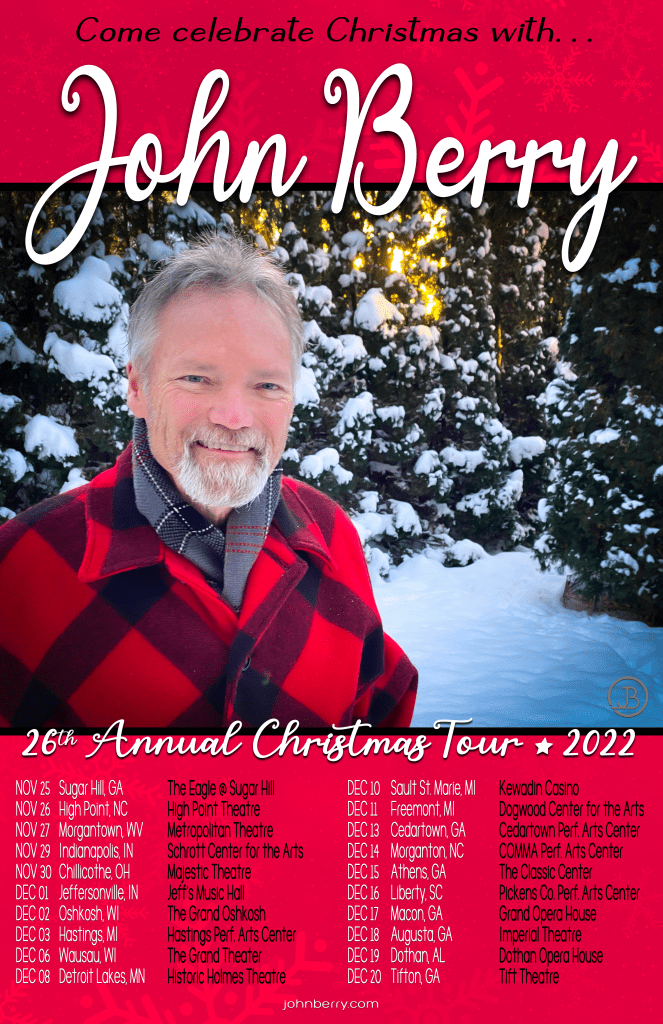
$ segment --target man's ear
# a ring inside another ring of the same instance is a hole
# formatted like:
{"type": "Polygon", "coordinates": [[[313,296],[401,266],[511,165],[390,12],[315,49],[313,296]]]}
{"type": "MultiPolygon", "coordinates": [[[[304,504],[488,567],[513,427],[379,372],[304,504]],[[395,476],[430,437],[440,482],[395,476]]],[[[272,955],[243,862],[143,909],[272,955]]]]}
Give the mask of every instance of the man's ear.
{"type": "Polygon", "coordinates": [[[126,366],[128,381],[127,403],[130,409],[136,417],[146,419],[147,404],[142,381],[143,379],[136,366],[130,362],[126,366]]]}

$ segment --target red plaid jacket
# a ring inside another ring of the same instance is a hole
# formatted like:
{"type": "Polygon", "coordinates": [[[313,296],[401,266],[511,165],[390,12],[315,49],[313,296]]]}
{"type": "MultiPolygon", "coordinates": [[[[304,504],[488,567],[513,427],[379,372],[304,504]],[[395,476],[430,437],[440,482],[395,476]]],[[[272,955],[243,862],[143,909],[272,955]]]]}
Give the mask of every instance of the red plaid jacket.
{"type": "Polygon", "coordinates": [[[129,726],[215,729],[237,718],[252,727],[273,716],[283,724],[297,718],[302,726],[348,725],[358,718],[376,725],[405,727],[410,723],[417,686],[417,672],[395,642],[383,634],[357,533],[346,515],[330,498],[296,480],[283,479],[282,497],[264,545],[250,573],[234,636],[229,646],[228,609],[195,565],[166,547],[136,508],[133,487],[130,447],[113,466],[87,485],[46,500],[0,528],[0,712],[13,727],[105,727],[121,717],[129,726]]]}

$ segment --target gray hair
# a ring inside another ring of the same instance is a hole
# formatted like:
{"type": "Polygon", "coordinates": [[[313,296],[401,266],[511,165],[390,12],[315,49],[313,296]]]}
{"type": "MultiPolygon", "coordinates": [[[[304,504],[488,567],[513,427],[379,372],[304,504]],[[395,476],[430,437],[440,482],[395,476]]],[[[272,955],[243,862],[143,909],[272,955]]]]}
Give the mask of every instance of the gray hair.
{"type": "Polygon", "coordinates": [[[188,248],[171,257],[145,285],[130,310],[127,334],[129,359],[139,366],[145,375],[149,376],[150,353],[159,333],[158,319],[170,301],[177,296],[191,289],[207,289],[219,292],[246,290],[254,292],[257,298],[267,303],[277,311],[283,320],[290,337],[293,360],[293,379],[297,378],[305,345],[302,321],[293,292],[287,282],[284,274],[270,253],[261,252],[238,237],[222,237],[210,234],[196,239],[188,248]]]}

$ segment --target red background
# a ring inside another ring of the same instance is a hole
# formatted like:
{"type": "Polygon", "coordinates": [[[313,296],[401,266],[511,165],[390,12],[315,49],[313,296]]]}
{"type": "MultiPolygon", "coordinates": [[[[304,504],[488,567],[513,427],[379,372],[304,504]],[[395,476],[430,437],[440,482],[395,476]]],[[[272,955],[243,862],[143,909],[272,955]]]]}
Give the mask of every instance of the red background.
{"type": "MultiPolygon", "coordinates": [[[[351,998],[346,980],[346,780],[356,774],[382,779],[384,793],[391,778],[477,778],[477,797],[462,801],[468,835],[465,858],[449,875],[444,908],[453,933],[443,985],[420,988],[381,986],[379,1020],[409,1024],[452,1024],[483,1020],[645,1020],[660,1015],[655,976],[661,949],[660,841],[661,835],[660,737],[638,737],[633,759],[561,758],[561,736],[548,758],[535,756],[532,738],[505,759],[473,756],[442,761],[439,738],[420,765],[410,766],[401,758],[382,758],[370,764],[328,764],[314,753],[306,763],[289,758],[259,764],[244,752],[227,762],[137,758],[118,763],[110,752],[85,762],[81,747],[27,763],[19,756],[26,739],[3,737],[0,747],[2,786],[2,909],[10,930],[3,946],[0,1021],[151,1024],[241,1020],[280,1013],[284,997],[351,998]],[[20,777],[84,779],[93,774],[123,778],[136,820],[145,819],[148,838],[135,844],[141,899],[123,918],[117,958],[148,967],[145,989],[16,988],[14,984],[14,779],[20,777]],[[278,866],[271,883],[262,863],[255,877],[275,922],[279,915],[306,934],[306,948],[281,947],[289,981],[285,989],[208,992],[164,985],[166,933],[165,780],[177,771],[177,776],[277,778],[278,832],[306,845],[306,861],[278,866]],[[576,779],[592,798],[641,800],[647,805],[641,839],[629,842],[622,880],[643,888],[638,904],[602,905],[601,925],[592,926],[606,965],[564,971],[564,985],[533,990],[498,985],[498,778],[576,779]]],[[[619,170],[636,154],[638,162],[627,183],[662,181],[661,6],[654,2],[545,0],[534,6],[507,0],[429,1],[408,8],[396,3],[337,5],[319,11],[282,3],[108,3],[52,5],[41,2],[28,6],[17,4],[3,12],[2,90],[3,180],[7,183],[49,183],[98,155],[103,125],[103,109],[93,83],[80,81],[81,106],[74,115],[63,112],[60,99],[64,79],[78,66],[96,63],[113,80],[120,113],[115,154],[126,155],[140,134],[153,131],[162,142],[167,170],[180,162],[196,92],[206,72],[222,67],[231,78],[230,94],[213,127],[230,135],[232,173],[238,169],[250,141],[280,132],[287,141],[289,171],[303,153],[309,160],[298,184],[336,180],[345,126],[345,101],[331,108],[322,97],[326,76],[340,66],[355,74],[363,99],[375,79],[391,64],[404,61],[412,71],[414,91],[406,118],[415,133],[419,154],[417,181],[423,181],[425,161],[436,141],[449,135],[461,141],[471,162],[480,142],[562,140],[567,153],[576,137],[587,139],[589,164],[594,163],[611,137],[620,141],[619,170]],[[324,34],[333,17],[356,17],[364,27],[406,24],[415,15],[420,27],[477,27],[477,43],[331,43],[324,34]],[[292,16],[313,29],[314,40],[304,43],[194,43],[173,43],[174,27],[208,27],[216,14],[221,25],[286,26],[292,16]],[[76,25],[87,16],[99,17],[99,26],[159,26],[159,43],[81,43],[75,38],[76,25]],[[493,43],[491,29],[514,28],[530,17],[553,28],[560,43],[493,43]]],[[[360,150],[365,182],[397,182],[403,154],[396,138],[371,132],[372,116],[388,109],[396,95],[393,81],[382,90],[366,124],[360,150]]],[[[371,1013],[299,1012],[299,1019],[367,1020],[371,1013]]],[[[564,173],[541,167],[536,181],[568,180],[564,173]]],[[[495,166],[490,182],[510,181],[517,176],[495,166]]],[[[213,164],[208,160],[199,180],[211,181],[213,164]]]]}
{"type": "MultiPolygon", "coordinates": [[[[657,966],[660,958],[662,913],[659,871],[661,840],[661,775],[658,737],[637,736],[631,757],[599,757],[607,742],[602,737],[596,753],[570,758],[562,754],[571,741],[555,734],[549,756],[536,755],[535,736],[522,736],[523,748],[510,748],[505,757],[472,753],[459,757],[454,739],[449,759],[443,760],[444,740],[436,735],[420,763],[410,764],[398,754],[351,758],[330,765],[315,748],[307,759],[287,755],[258,762],[251,752],[252,737],[241,737],[242,749],[230,757],[146,755],[117,760],[112,746],[86,761],[93,742],[81,736],[76,747],[59,749],[51,757],[21,758],[26,739],[5,736],[2,748],[3,789],[0,812],[6,843],[1,853],[3,919],[14,929],[15,779],[31,778],[51,780],[52,848],[56,852],[58,782],[121,777],[129,805],[128,820],[144,820],[143,838],[136,840],[131,881],[139,884],[139,901],[121,904],[117,967],[146,966],[145,986],[14,986],[13,937],[9,932],[1,970],[0,992],[5,992],[0,1018],[43,1024],[50,1020],[84,1024],[123,1021],[133,1024],[200,1024],[281,1014],[286,999],[378,999],[380,1011],[290,1010],[297,1020],[383,1020],[393,1024],[441,1024],[445,1022],[582,1019],[587,1021],[656,1020],[660,1013],[657,966]],[[246,905],[264,904],[269,926],[298,928],[298,945],[275,945],[262,963],[288,972],[286,985],[225,987],[166,985],[168,884],[166,866],[168,778],[254,781],[275,778],[275,797],[260,799],[263,821],[275,823],[274,842],[302,843],[306,855],[301,861],[255,862],[254,878],[247,884],[246,905]],[[602,965],[560,966],[560,984],[536,986],[499,984],[499,822],[514,823],[499,816],[499,781],[577,781],[581,789],[577,801],[643,802],[644,817],[618,819],[641,825],[639,838],[613,840],[624,848],[623,860],[582,860],[594,868],[590,884],[641,886],[639,902],[576,902],[577,908],[598,907],[597,922],[582,925],[582,949],[603,949],[602,965]],[[461,782],[476,779],[476,795],[455,799],[454,819],[464,822],[464,859],[447,861],[441,907],[454,939],[444,944],[440,985],[392,985],[390,979],[389,867],[391,779],[406,783],[414,778],[461,782]],[[347,985],[347,779],[380,780],[380,962],[382,986],[347,985]]],[[[273,750],[278,740],[264,739],[261,750],[273,750]]],[[[57,970],[57,941],[52,941],[53,970],[57,970]]],[[[52,888],[60,888],[54,856],[52,888]]],[[[625,744],[620,734],[611,752],[622,750],[625,744]]],[[[53,897],[51,919],[58,912],[53,897]]]]}
{"type": "MultiPolygon", "coordinates": [[[[459,139],[470,157],[483,139],[545,142],[559,138],[567,149],[578,136],[588,140],[588,166],[593,166],[610,137],[620,141],[619,169],[635,154],[639,161],[628,182],[660,181],[662,169],[660,43],[663,14],[655,0],[581,2],[542,0],[535,6],[509,0],[467,0],[453,4],[432,0],[408,7],[395,2],[316,8],[282,2],[218,5],[166,0],[158,5],[123,3],[12,5],[3,15],[4,181],[49,183],[98,155],[103,119],[100,97],[92,82],[79,83],[82,102],[76,114],[64,113],[59,98],[67,75],[82,64],[98,64],[114,82],[119,112],[116,155],[126,155],[140,134],[151,131],[160,138],[168,171],[180,162],[197,88],[208,70],[223,68],[229,75],[232,89],[213,126],[231,136],[231,173],[243,159],[249,142],[279,132],[286,137],[291,171],[303,153],[309,160],[299,183],[335,181],[345,127],[345,99],[333,108],[323,100],[326,75],[342,66],[357,78],[363,99],[379,74],[395,62],[404,62],[412,70],[414,91],[406,117],[416,136],[419,153],[417,180],[423,181],[425,161],[436,141],[448,135],[459,139]],[[408,19],[417,16],[416,39],[422,27],[477,28],[477,42],[381,42],[330,42],[325,32],[333,18],[357,16],[362,27],[408,25],[408,19]],[[299,18],[296,28],[311,27],[311,42],[269,42],[264,32],[257,42],[173,42],[172,32],[179,27],[208,29],[215,15],[219,26],[235,27],[240,16],[249,27],[288,27],[288,18],[299,18]],[[159,27],[159,42],[78,42],[75,28],[86,16],[99,18],[96,28],[159,27]],[[535,37],[543,19],[555,32],[555,41],[494,43],[491,29],[516,28],[532,16],[535,37]]],[[[365,163],[364,181],[398,181],[402,153],[396,137],[371,132],[372,116],[389,108],[396,92],[393,80],[382,89],[365,127],[360,154],[365,163]]],[[[568,180],[565,173],[542,166],[536,180],[568,180]]],[[[512,180],[516,173],[493,168],[491,181],[512,180]]],[[[211,180],[214,165],[207,160],[199,180],[211,180]]]]}

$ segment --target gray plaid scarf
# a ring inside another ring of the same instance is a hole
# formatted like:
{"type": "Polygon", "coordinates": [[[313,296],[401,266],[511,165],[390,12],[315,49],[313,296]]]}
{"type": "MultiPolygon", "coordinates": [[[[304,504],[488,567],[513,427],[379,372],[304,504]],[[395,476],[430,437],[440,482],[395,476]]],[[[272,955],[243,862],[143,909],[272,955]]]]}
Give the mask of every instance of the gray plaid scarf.
{"type": "Polygon", "coordinates": [[[210,522],[182,497],[161,465],[154,459],[149,446],[146,422],[136,417],[133,430],[133,480],[137,507],[167,546],[190,560],[202,571],[208,581],[236,612],[240,608],[248,575],[263,545],[279,500],[282,470],[279,465],[270,476],[262,493],[250,504],[232,510],[225,524],[225,531],[210,522]]]}

